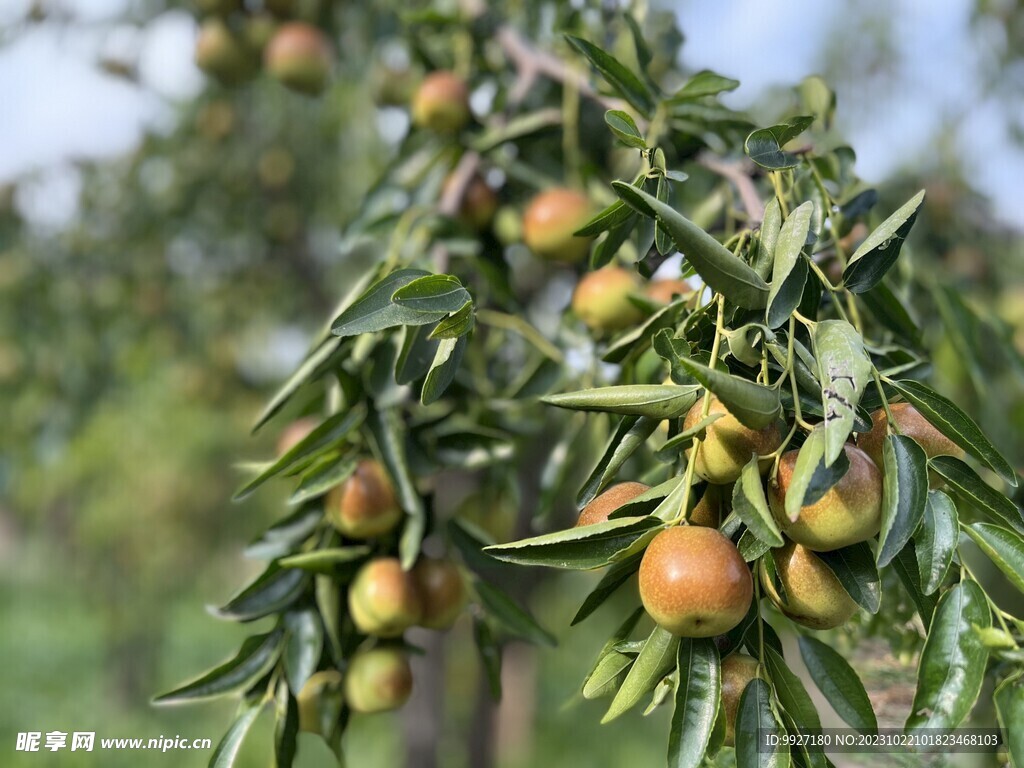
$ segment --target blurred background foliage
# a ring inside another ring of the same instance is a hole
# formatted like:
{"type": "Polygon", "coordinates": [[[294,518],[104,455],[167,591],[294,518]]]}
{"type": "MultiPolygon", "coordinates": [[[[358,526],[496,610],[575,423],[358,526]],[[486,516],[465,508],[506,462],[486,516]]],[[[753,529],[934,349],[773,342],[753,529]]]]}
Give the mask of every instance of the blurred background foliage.
{"type": "MultiPolygon", "coordinates": [[[[72,215],[55,228],[35,220],[41,202],[26,195],[34,177],[16,178],[0,192],[0,401],[7,419],[0,433],[0,658],[7,660],[0,695],[0,743],[8,766],[41,764],[40,756],[12,752],[16,731],[95,730],[99,736],[217,737],[230,715],[230,702],[159,711],[147,705],[153,692],[216,662],[242,635],[242,628],[218,623],[199,610],[258,569],[239,555],[245,539],[279,513],[280,497],[266,491],[235,507],[228,501],[238,479],[232,463],[272,453],[272,435],[249,439],[249,427],[267,394],[290,372],[365,256],[340,249],[340,233],[406,131],[405,100],[421,74],[417,62],[438,55],[438,41],[422,36],[423,50],[410,50],[400,33],[411,12],[429,21],[428,4],[299,2],[297,11],[329,28],[339,54],[333,85],[320,99],[299,96],[262,77],[236,89],[208,83],[193,97],[168,103],[168,117],[127,154],[110,159],[75,161],[80,184],[72,215]]],[[[916,160],[880,185],[880,210],[892,210],[923,185],[930,194],[905,262],[927,289],[905,298],[918,318],[953,318],[957,333],[930,332],[939,388],[977,417],[996,443],[1024,468],[1024,276],[1023,219],[996,218],[957,139],[962,119],[935,123],[928,163],[916,160]]],[[[665,713],[618,728],[599,728],[594,704],[571,697],[600,643],[618,621],[614,608],[602,612],[587,629],[560,626],[594,580],[576,573],[535,590],[532,608],[562,641],[554,653],[515,646],[508,650],[506,697],[492,731],[500,766],[661,764],[665,713]],[[574,717],[569,707],[595,709],[574,717]]],[[[889,3],[858,4],[853,36],[812,31],[819,71],[838,91],[837,138],[845,116],[872,112],[871,83],[889,78],[902,49],[889,24],[889,3]]],[[[1024,11],[1018,3],[977,1],[968,19],[976,46],[1002,34],[962,114],[994,97],[1006,105],[1006,134],[1019,143],[1024,135],[1024,11]]],[[[448,636],[449,677],[441,765],[467,765],[466,735],[479,688],[467,622],[448,636]]],[[[354,730],[350,746],[353,766],[398,765],[402,744],[388,735],[396,719],[381,716],[354,730]]],[[[6,46],[46,24],[75,35],[75,4],[36,0],[0,37],[6,46]]],[[[202,765],[207,758],[95,752],[74,757],[79,766],[202,765]]],[[[774,88],[746,95],[754,121],[764,125],[797,107],[794,91],[774,88]]],[[[110,24],[142,27],[168,10],[197,11],[188,2],[150,0],[131,5],[110,24]]],[[[97,59],[106,78],[136,79],[133,57],[97,59]]],[[[328,764],[327,751],[303,736],[300,765],[328,764]]],[[[265,765],[269,736],[247,743],[244,765],[265,765]]],[[[898,663],[879,677],[913,676],[898,663]]],[[[899,645],[908,634],[880,626],[899,645]]],[[[661,11],[696,12],[685,2],[661,11]]],[[[731,10],[702,7],[701,14],[728,14],[731,10]]],[[[676,39],[665,33],[668,56],[676,39]]]]}

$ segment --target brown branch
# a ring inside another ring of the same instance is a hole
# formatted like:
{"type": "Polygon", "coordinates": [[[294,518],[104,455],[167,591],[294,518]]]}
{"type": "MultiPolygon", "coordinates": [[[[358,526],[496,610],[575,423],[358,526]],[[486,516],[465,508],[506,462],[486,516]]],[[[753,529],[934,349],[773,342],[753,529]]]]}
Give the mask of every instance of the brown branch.
{"type": "Polygon", "coordinates": [[[699,155],[696,160],[698,164],[732,183],[735,187],[751,224],[759,224],[764,218],[764,204],[760,198],[747,167],[742,162],[726,162],[706,152],[699,155]]]}

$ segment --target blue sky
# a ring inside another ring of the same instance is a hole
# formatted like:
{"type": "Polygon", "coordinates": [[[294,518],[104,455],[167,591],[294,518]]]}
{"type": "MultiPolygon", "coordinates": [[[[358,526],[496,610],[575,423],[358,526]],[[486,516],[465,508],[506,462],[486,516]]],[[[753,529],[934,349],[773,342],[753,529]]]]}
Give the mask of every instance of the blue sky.
{"type": "MultiPolygon", "coordinates": [[[[858,172],[869,181],[880,181],[902,165],[918,162],[930,152],[929,141],[936,127],[951,122],[959,124],[959,152],[974,166],[979,189],[994,199],[999,217],[1024,231],[1024,151],[1008,139],[1008,113],[1024,119],[1024,107],[980,94],[979,83],[993,49],[999,47],[998,30],[971,30],[968,23],[971,0],[825,3],[800,0],[719,0],[713,4],[690,1],[675,4],[687,38],[682,61],[692,69],[709,68],[740,79],[744,85],[729,98],[736,107],[751,104],[768,87],[790,85],[824,68],[826,42],[853,33],[866,21],[884,14],[895,46],[894,66],[862,85],[858,93],[839,92],[838,125],[858,152],[858,172]]],[[[72,212],[77,189],[74,159],[115,156],[132,149],[146,129],[159,126],[170,117],[169,104],[195,94],[203,80],[190,61],[195,22],[183,11],[168,12],[141,29],[116,23],[131,0],[62,0],[70,22],[17,27],[31,0],[0,1],[0,29],[7,30],[0,52],[0,147],[0,182],[32,173],[36,178],[19,192],[22,203],[39,223],[58,225],[72,212]],[[142,88],[100,72],[93,63],[107,54],[137,56],[142,88]]]]}

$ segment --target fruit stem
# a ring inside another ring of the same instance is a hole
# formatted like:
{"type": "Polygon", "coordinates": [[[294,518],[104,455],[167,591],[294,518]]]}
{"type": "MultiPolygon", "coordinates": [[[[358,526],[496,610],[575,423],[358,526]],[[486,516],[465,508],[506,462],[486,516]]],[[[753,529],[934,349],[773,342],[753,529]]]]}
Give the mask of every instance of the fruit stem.
{"type": "Polygon", "coordinates": [[[776,199],[778,200],[783,218],[788,218],[789,214],[788,206],[785,200],[785,196],[782,187],[780,172],[776,171],[771,171],[770,176],[774,188],[776,199]]]}
{"type": "Polygon", "coordinates": [[[887,434],[899,433],[899,428],[895,421],[891,412],[889,403],[884,391],[881,381],[880,375],[876,367],[872,363],[872,376],[879,393],[886,416],[887,424],[886,426],[887,434]]]}
{"type": "Polygon", "coordinates": [[[563,124],[562,143],[565,160],[565,169],[566,179],[570,186],[576,187],[580,185],[579,108],[580,110],[580,92],[575,78],[567,78],[563,85],[562,96],[562,116],[563,124]]]}

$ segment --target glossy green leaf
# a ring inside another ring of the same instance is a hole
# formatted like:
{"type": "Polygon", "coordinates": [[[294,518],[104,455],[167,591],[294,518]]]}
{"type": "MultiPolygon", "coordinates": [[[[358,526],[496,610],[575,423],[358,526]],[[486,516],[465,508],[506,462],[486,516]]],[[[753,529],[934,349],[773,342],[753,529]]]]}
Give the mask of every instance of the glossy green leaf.
{"type": "Polygon", "coordinates": [[[754,429],[762,429],[776,422],[781,414],[781,404],[778,389],[762,385],[717,369],[710,368],[689,358],[680,358],[679,364],[719,399],[730,413],[745,426],[754,429]]]}
{"type": "Polygon", "coordinates": [[[734,90],[741,85],[739,81],[718,74],[709,70],[702,70],[691,77],[684,84],[668,101],[672,104],[700,98],[734,90]]]}
{"type": "Polygon", "coordinates": [[[914,604],[926,629],[930,626],[938,600],[938,596],[925,593],[923,588],[917,563],[916,545],[912,542],[892,560],[891,566],[896,573],[914,604]]]}
{"type": "MultiPolygon", "coordinates": [[[[660,255],[665,256],[671,255],[676,249],[671,235],[662,224],[656,222],[655,235],[655,245],[657,250],[660,255]]],[[[656,198],[662,203],[671,207],[673,202],[673,191],[670,183],[668,179],[665,175],[660,175],[657,180],[656,193],[656,198]]]]}
{"type": "Polygon", "coordinates": [[[486,553],[498,560],[525,565],[538,565],[570,569],[591,569],[606,566],[615,555],[660,524],[659,520],[648,517],[628,517],[614,519],[592,525],[567,529],[509,543],[490,546],[485,549],[486,553]]]}
{"type": "Polygon", "coordinates": [[[791,716],[801,729],[820,729],[821,725],[818,713],[806,689],[798,676],[790,669],[782,655],[767,643],[765,649],[765,663],[781,707],[791,716]]]}
{"type": "Polygon", "coordinates": [[[301,507],[293,513],[275,522],[247,546],[244,553],[246,557],[257,559],[273,559],[291,552],[312,535],[324,517],[322,503],[313,503],[301,507]]]}
{"type": "Polygon", "coordinates": [[[473,616],[473,632],[474,642],[483,666],[492,698],[497,702],[502,698],[501,672],[501,648],[487,622],[478,616],[473,616]]]}
{"type": "Polygon", "coordinates": [[[541,398],[542,402],[562,408],[585,411],[598,411],[660,419],[676,418],[685,414],[697,400],[700,387],[695,385],[690,386],[668,385],[623,385],[603,387],[551,395],[541,398]]]}
{"type": "Polygon", "coordinates": [[[553,635],[540,626],[530,614],[503,591],[483,580],[477,579],[474,583],[474,589],[486,611],[498,622],[502,629],[512,635],[540,645],[556,646],[557,642],[553,635]]]}
{"type": "Polygon", "coordinates": [[[745,529],[737,544],[737,548],[744,561],[748,563],[756,561],[767,553],[772,548],[770,544],[764,542],[752,533],[751,529],[745,529]]]}
{"type": "Polygon", "coordinates": [[[878,567],[885,567],[907,543],[920,524],[924,516],[928,491],[927,456],[924,451],[912,438],[901,435],[887,435],[883,443],[883,486],[882,517],[877,558],[878,567]]]}
{"type": "Polygon", "coordinates": [[[996,523],[1005,523],[1019,532],[1024,532],[1024,522],[1019,509],[1010,499],[990,487],[964,462],[949,456],[936,456],[929,460],[929,467],[944,479],[950,492],[959,500],[996,523]]]}
{"type": "Polygon", "coordinates": [[[318,614],[314,610],[290,611],[284,615],[284,625],[288,634],[284,655],[284,665],[289,687],[294,691],[300,691],[305,683],[317,668],[323,649],[323,627],[318,614]]]}
{"type": "Polygon", "coordinates": [[[744,467],[738,480],[734,485],[732,496],[732,509],[747,527],[749,531],[762,542],[772,547],[781,547],[784,543],[781,533],[767,502],[758,465],[758,458],[754,455],[744,467]]]}
{"type": "Polygon", "coordinates": [[[254,620],[279,611],[295,602],[304,592],[308,585],[308,576],[300,569],[281,568],[276,562],[272,564],[252,582],[229,600],[223,607],[209,609],[212,614],[221,618],[244,622],[254,620]]]}
{"type": "Polygon", "coordinates": [[[615,692],[625,676],[628,668],[633,663],[633,657],[613,650],[601,657],[596,667],[583,686],[582,695],[588,700],[611,695],[615,692]]]}
{"type": "Polygon", "coordinates": [[[850,463],[848,456],[844,450],[830,466],[825,466],[823,454],[812,474],[803,495],[802,505],[806,506],[814,504],[824,497],[849,471],[850,463]]]}
{"type": "Polygon", "coordinates": [[[583,507],[596,497],[615,477],[622,466],[646,441],[658,426],[660,421],[643,417],[627,416],[620,421],[607,446],[599,462],[583,485],[576,498],[577,506],[583,507]]]}
{"type": "Polygon", "coordinates": [[[444,338],[438,345],[434,359],[428,372],[421,391],[421,403],[425,406],[437,401],[454,380],[456,375],[468,342],[465,336],[453,338],[444,338]]]}
{"type": "Polygon", "coordinates": [[[299,721],[297,699],[292,695],[288,685],[280,682],[275,698],[274,768],[292,768],[297,751],[297,741],[299,721]]]}
{"type": "Polygon", "coordinates": [[[403,287],[422,277],[430,276],[429,272],[416,269],[404,269],[395,271],[368,288],[366,292],[335,319],[332,325],[332,333],[336,336],[345,337],[384,330],[401,325],[421,325],[437,321],[450,310],[440,311],[422,311],[393,302],[391,297],[403,287]]]}
{"type": "Polygon", "coordinates": [[[1012,466],[992,444],[973,420],[951,401],[935,392],[924,384],[910,380],[891,381],[892,386],[925,417],[927,421],[939,431],[970,454],[980,460],[1010,483],[1016,485],[1016,474],[1012,466]]]}
{"type": "Polygon", "coordinates": [[[776,335],[767,326],[757,323],[748,323],[738,328],[725,330],[724,335],[730,354],[738,360],[748,366],[759,366],[762,358],[762,351],[761,347],[764,341],[773,339],[776,335]]]}
{"type": "Polygon", "coordinates": [[[972,709],[981,689],[988,659],[988,651],[971,626],[991,627],[991,614],[982,588],[975,581],[964,581],[953,587],[940,598],[921,656],[918,671],[918,682],[911,713],[906,722],[906,731],[911,734],[926,728],[957,728],[972,709]]]}
{"type": "Polygon", "coordinates": [[[815,553],[833,572],[854,601],[873,615],[879,611],[881,600],[881,591],[880,580],[874,557],[868,544],[864,542],[832,551],[815,553]]]}
{"type": "Polygon", "coordinates": [[[334,573],[338,567],[361,562],[370,554],[371,550],[369,546],[363,545],[352,545],[343,547],[321,548],[281,558],[277,563],[284,568],[294,568],[321,573],[334,573]]]}
{"type": "Polygon", "coordinates": [[[785,495],[784,510],[787,518],[791,521],[797,521],[811,485],[818,471],[818,466],[823,466],[826,442],[827,437],[824,427],[819,425],[812,430],[799,450],[790,481],[785,495]]]}
{"type": "Polygon", "coordinates": [[[959,527],[957,511],[953,501],[944,492],[936,490],[928,493],[924,516],[921,527],[914,539],[922,592],[927,595],[934,593],[941,585],[948,573],[959,542],[959,527]]]}
{"type": "Polygon", "coordinates": [[[784,746],[778,747],[770,751],[761,749],[760,744],[776,737],[780,739],[784,735],[784,731],[773,710],[771,703],[771,690],[768,683],[760,678],[755,678],[748,683],[741,695],[736,717],[735,732],[741,736],[736,739],[735,752],[737,768],[788,768],[790,761],[789,747],[784,746]]]}
{"type": "Polygon", "coordinates": [[[799,643],[801,655],[813,681],[836,712],[846,723],[863,734],[877,733],[877,720],[867,693],[857,674],[841,654],[825,643],[808,636],[800,636],[799,643]]]}
{"type": "Polygon", "coordinates": [[[852,325],[842,320],[825,320],[816,324],[813,334],[814,353],[818,363],[818,378],[822,385],[824,418],[824,427],[826,438],[824,458],[826,466],[830,466],[838,457],[853,428],[856,409],[871,377],[872,364],[865,351],[862,337],[852,325]]]}
{"type": "Polygon", "coordinates": [[[623,182],[612,182],[616,193],[629,205],[641,213],[654,218],[664,226],[685,258],[711,289],[722,294],[736,305],[750,309],[764,309],[768,298],[768,286],[760,276],[710,235],[669,206],[643,191],[623,182]]]}
{"type": "Polygon", "coordinates": [[[994,695],[994,702],[998,718],[1002,729],[1011,766],[1024,766],[1024,674],[1017,673],[1001,683],[996,689],[994,695]]]}
{"type": "Polygon", "coordinates": [[[406,385],[425,376],[430,367],[435,355],[439,342],[432,337],[432,330],[436,330],[437,326],[424,325],[422,326],[408,326],[404,329],[402,345],[395,363],[394,374],[394,381],[400,385],[406,385]]]}
{"type": "Polygon", "coordinates": [[[859,298],[864,302],[874,320],[878,322],[901,338],[916,346],[920,345],[920,330],[917,324],[910,314],[906,302],[895,295],[891,288],[883,281],[870,290],[859,294],[859,298]]]}
{"type": "Polygon", "coordinates": [[[392,302],[402,307],[424,313],[453,313],[462,309],[472,301],[470,294],[455,276],[443,274],[430,274],[413,280],[396,289],[391,298],[392,302]]]}
{"type": "Polygon", "coordinates": [[[775,255],[775,250],[783,222],[780,205],[777,198],[773,196],[766,205],[759,232],[758,244],[751,265],[755,272],[763,279],[767,280],[773,271],[775,255]]]}
{"type": "Polygon", "coordinates": [[[608,110],[605,114],[605,121],[614,135],[627,146],[639,149],[645,149],[647,145],[634,120],[628,113],[621,110],[608,110]]]}
{"type": "Polygon", "coordinates": [[[459,338],[468,334],[475,326],[474,307],[472,303],[467,303],[462,308],[440,321],[434,329],[430,331],[428,336],[430,340],[459,338]]]}
{"type": "Polygon", "coordinates": [[[334,460],[316,466],[304,474],[297,488],[288,498],[288,503],[292,505],[300,504],[322,495],[332,488],[338,486],[350,477],[356,468],[356,459],[344,459],[340,457],[334,460]]]}
{"type": "MultiPolygon", "coordinates": [[[[575,232],[573,236],[582,237],[588,237],[595,236],[627,222],[631,217],[635,216],[635,211],[622,200],[618,200],[606,207],[575,232]]],[[[647,178],[646,173],[641,173],[632,182],[633,186],[642,187],[647,178]]]]}
{"type": "Polygon", "coordinates": [[[974,523],[964,529],[979,547],[1019,591],[1024,592],[1024,538],[1013,530],[987,523],[974,523]]]}
{"type": "Polygon", "coordinates": [[[799,163],[799,158],[781,149],[788,143],[799,135],[814,122],[813,116],[798,116],[787,122],[754,131],[747,136],[744,145],[745,152],[755,163],[770,170],[779,170],[794,167],[799,163]]]}
{"type": "Polygon", "coordinates": [[[601,722],[608,723],[633,707],[669,673],[676,664],[676,653],[680,639],[660,627],[655,626],[616,694],[601,722]]]}
{"type": "Polygon", "coordinates": [[[923,189],[913,197],[870,234],[851,256],[843,275],[844,286],[853,293],[862,293],[869,290],[879,283],[895,262],[906,239],[915,221],[919,209],[924,199],[925,193],[923,189]]]}
{"type": "Polygon", "coordinates": [[[254,697],[245,700],[240,704],[235,719],[215,749],[210,759],[209,768],[230,768],[234,766],[243,742],[249,731],[262,710],[264,702],[258,698],[254,697]]]}
{"type": "Polygon", "coordinates": [[[376,448],[376,453],[388,471],[389,476],[395,485],[400,504],[406,515],[399,547],[402,566],[406,569],[411,568],[419,554],[420,545],[426,524],[426,517],[422,499],[414,484],[406,455],[403,425],[394,408],[380,409],[373,408],[367,419],[367,426],[376,448]]]}
{"type": "Polygon", "coordinates": [[[713,640],[708,638],[682,638],[677,647],[677,675],[673,713],[669,732],[668,763],[669,768],[696,768],[702,764],[716,720],[720,699],[720,663],[719,654],[713,640]]]}
{"type": "Polygon", "coordinates": [[[252,636],[246,639],[234,657],[196,679],[153,699],[153,704],[170,704],[215,697],[237,692],[261,677],[275,664],[281,652],[285,635],[284,629],[276,629],[269,633],[252,636]]]}
{"type": "Polygon", "coordinates": [[[599,47],[578,37],[566,35],[568,42],[585,56],[615,91],[645,116],[650,116],[655,106],[654,97],[649,88],[634,74],[620,62],[599,47]]]}
{"type": "Polygon", "coordinates": [[[777,328],[787,321],[800,302],[807,273],[807,265],[800,255],[806,242],[815,205],[809,201],[796,208],[783,223],[775,244],[771,284],[767,303],[766,324],[771,328],[777,328]]]}

